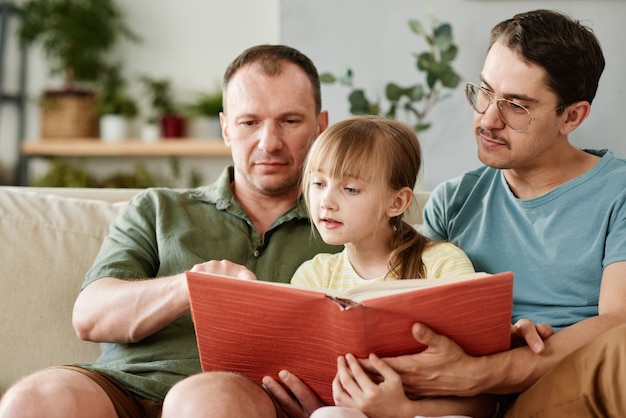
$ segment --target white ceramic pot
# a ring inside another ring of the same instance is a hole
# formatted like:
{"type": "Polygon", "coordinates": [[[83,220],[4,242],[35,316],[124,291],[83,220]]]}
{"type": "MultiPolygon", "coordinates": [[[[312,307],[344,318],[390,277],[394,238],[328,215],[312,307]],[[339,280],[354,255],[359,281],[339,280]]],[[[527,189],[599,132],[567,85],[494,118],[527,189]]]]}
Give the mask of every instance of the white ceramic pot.
{"type": "Polygon", "coordinates": [[[129,121],[124,117],[120,115],[104,115],[100,117],[100,137],[102,141],[109,142],[119,142],[128,139],[129,135],[129,121]]]}
{"type": "Polygon", "coordinates": [[[153,142],[158,141],[161,137],[161,131],[160,127],[157,123],[151,122],[145,122],[141,127],[141,139],[146,142],[153,142]]]}

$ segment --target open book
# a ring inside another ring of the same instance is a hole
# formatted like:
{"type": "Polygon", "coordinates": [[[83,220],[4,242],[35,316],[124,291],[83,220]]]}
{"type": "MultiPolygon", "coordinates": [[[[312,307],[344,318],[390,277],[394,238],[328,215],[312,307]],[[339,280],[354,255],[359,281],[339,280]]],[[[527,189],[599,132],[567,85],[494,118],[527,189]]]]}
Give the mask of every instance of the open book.
{"type": "Polygon", "coordinates": [[[403,355],[418,352],[425,348],[412,338],[411,327],[414,322],[421,322],[458,343],[470,355],[483,355],[509,349],[512,302],[513,272],[493,274],[480,273],[449,279],[428,279],[384,281],[358,287],[345,294],[330,294],[322,290],[306,289],[280,283],[246,280],[187,271],[192,315],[195,326],[201,362],[204,372],[217,370],[239,372],[258,382],[266,375],[275,376],[283,369],[293,372],[306,382],[325,403],[332,404],[331,382],[336,372],[336,356],[351,353],[358,357],[366,357],[372,352],[382,357],[403,355]]]}

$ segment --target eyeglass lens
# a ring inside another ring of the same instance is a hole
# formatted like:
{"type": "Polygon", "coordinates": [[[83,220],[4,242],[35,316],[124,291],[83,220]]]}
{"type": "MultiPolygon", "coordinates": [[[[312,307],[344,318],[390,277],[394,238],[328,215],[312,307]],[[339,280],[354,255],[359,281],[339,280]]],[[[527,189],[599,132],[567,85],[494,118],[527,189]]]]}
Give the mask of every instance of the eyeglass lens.
{"type": "Polygon", "coordinates": [[[522,132],[527,130],[531,122],[530,114],[526,108],[512,101],[491,95],[488,91],[472,83],[468,83],[466,87],[466,95],[469,102],[477,113],[484,114],[487,110],[489,106],[493,101],[495,103],[501,118],[505,124],[515,131],[522,132]]]}

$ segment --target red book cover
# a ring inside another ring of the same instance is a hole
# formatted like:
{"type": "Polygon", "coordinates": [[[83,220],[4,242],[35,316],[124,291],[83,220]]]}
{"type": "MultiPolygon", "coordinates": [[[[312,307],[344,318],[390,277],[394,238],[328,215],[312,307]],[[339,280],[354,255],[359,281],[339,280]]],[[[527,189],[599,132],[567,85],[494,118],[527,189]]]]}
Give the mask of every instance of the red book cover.
{"type": "Polygon", "coordinates": [[[336,371],[336,357],[350,352],[358,357],[366,357],[372,352],[382,357],[395,356],[418,352],[424,348],[413,339],[410,328],[414,322],[421,322],[458,343],[470,355],[483,355],[509,349],[512,302],[513,272],[490,274],[481,273],[449,279],[426,279],[385,281],[362,286],[342,295],[329,294],[321,290],[305,289],[285,284],[239,279],[187,271],[192,315],[195,326],[201,362],[204,371],[221,370],[241,373],[260,383],[264,375],[276,376],[279,371],[285,369],[295,373],[309,385],[326,404],[333,404],[331,383],[336,371]]]}

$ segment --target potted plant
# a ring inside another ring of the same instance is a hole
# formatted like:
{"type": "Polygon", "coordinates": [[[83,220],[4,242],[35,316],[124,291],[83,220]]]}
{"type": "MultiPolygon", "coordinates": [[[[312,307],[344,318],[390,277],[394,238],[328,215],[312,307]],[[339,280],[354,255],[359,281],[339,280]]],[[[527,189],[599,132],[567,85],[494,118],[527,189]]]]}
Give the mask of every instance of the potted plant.
{"type": "Polygon", "coordinates": [[[42,138],[50,138],[95,137],[97,132],[97,120],[95,111],[96,101],[95,93],[91,85],[105,69],[105,53],[109,52],[120,37],[137,40],[136,36],[125,25],[123,15],[113,0],[84,1],[80,0],[26,0],[22,6],[22,18],[18,33],[20,39],[23,44],[28,45],[38,42],[42,45],[45,56],[49,62],[51,75],[61,75],[63,79],[62,88],[46,90],[42,96],[42,138]]]}
{"type": "Polygon", "coordinates": [[[214,139],[222,138],[221,127],[219,120],[219,115],[223,110],[223,98],[221,89],[216,89],[210,92],[204,92],[197,94],[196,100],[187,106],[187,110],[190,116],[196,119],[198,127],[197,131],[199,136],[214,139]]]}
{"type": "Polygon", "coordinates": [[[130,119],[134,118],[138,113],[138,108],[135,100],[127,93],[126,82],[121,73],[120,64],[110,68],[101,78],[100,82],[101,88],[98,95],[97,106],[97,112],[100,118],[100,138],[105,141],[119,141],[129,138],[129,133],[130,119]]]}
{"type": "Polygon", "coordinates": [[[432,32],[427,32],[418,20],[409,20],[409,26],[413,33],[422,37],[426,40],[428,47],[426,51],[416,54],[416,69],[424,74],[426,83],[418,83],[404,87],[392,82],[387,83],[385,90],[385,97],[390,105],[384,113],[380,103],[368,99],[363,89],[353,87],[353,71],[349,67],[338,77],[326,72],[320,76],[321,82],[332,83],[338,82],[343,85],[348,86],[351,90],[348,97],[351,114],[382,114],[391,118],[396,118],[400,109],[406,111],[415,121],[413,128],[417,132],[430,128],[430,123],[426,121],[426,117],[435,104],[447,97],[444,93],[444,89],[453,89],[457,87],[461,79],[450,64],[457,57],[458,49],[453,41],[452,28],[449,23],[438,23],[432,18],[432,32]]]}
{"type": "Polygon", "coordinates": [[[186,130],[186,121],[175,105],[171,89],[171,82],[167,79],[162,79],[154,78],[143,74],[140,78],[146,92],[150,98],[150,102],[151,112],[148,117],[148,123],[158,123],[163,138],[180,138],[185,136],[186,130]]]}

